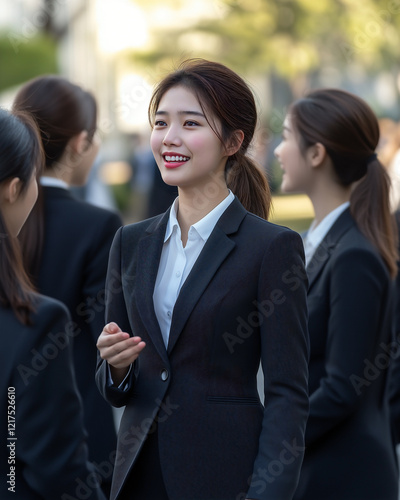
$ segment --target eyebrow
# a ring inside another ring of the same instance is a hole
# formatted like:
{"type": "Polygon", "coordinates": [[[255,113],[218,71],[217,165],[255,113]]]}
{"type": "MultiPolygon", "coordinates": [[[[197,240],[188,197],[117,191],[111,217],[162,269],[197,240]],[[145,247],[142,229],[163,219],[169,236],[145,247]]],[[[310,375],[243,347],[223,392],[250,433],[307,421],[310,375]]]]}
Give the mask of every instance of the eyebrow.
{"type": "MultiPolygon", "coordinates": [[[[178,115],[191,115],[203,117],[205,118],[204,114],[200,112],[196,111],[178,111],[178,115]]],[[[164,116],[170,114],[166,111],[158,110],[155,114],[159,116],[164,116]]]]}

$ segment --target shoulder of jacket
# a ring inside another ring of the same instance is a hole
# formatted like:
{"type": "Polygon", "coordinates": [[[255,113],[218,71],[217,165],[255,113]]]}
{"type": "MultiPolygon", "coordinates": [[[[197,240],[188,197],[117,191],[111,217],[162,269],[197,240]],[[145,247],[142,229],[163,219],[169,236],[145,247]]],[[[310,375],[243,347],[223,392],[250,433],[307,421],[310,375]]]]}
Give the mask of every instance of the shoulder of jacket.
{"type": "Polygon", "coordinates": [[[35,294],[34,300],[36,311],[34,317],[38,319],[47,317],[58,317],[62,318],[69,319],[69,311],[64,303],[54,298],[40,294],[35,294]]]}
{"type": "Polygon", "coordinates": [[[300,236],[297,232],[285,226],[270,222],[252,213],[248,212],[244,220],[244,223],[250,225],[255,228],[257,228],[260,232],[265,234],[269,236],[287,235],[291,235],[300,236]]]}

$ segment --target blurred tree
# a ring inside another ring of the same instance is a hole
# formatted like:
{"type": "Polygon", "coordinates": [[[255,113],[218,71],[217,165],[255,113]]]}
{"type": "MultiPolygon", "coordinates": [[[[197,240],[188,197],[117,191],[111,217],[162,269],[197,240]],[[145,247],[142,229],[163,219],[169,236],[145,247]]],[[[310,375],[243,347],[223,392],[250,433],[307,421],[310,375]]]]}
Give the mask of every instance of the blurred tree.
{"type": "Polygon", "coordinates": [[[58,59],[57,50],[58,42],[67,34],[70,24],[87,9],[87,1],[83,2],[70,12],[68,18],[63,18],[59,15],[60,5],[60,0],[42,0],[42,6],[29,17],[21,20],[21,25],[18,31],[4,31],[0,36],[0,62],[2,69],[0,73],[0,92],[6,89],[24,82],[38,75],[50,73],[58,73],[58,59]]]}
{"type": "MultiPolygon", "coordinates": [[[[398,49],[400,41],[400,0],[299,0],[211,0],[208,13],[196,23],[172,25],[168,22],[164,28],[157,27],[153,45],[150,49],[135,53],[135,61],[152,64],[175,58],[177,54],[186,57],[194,54],[204,57],[214,57],[217,53],[219,60],[240,71],[255,70],[274,70],[279,75],[290,78],[318,69],[323,64],[330,64],[341,68],[353,64],[374,71],[395,66],[398,72],[398,49]]],[[[158,3],[154,0],[135,0],[144,8],[151,9],[158,3]]],[[[180,6],[179,0],[174,0],[175,8],[180,6]]]]}
{"type": "MultiPolygon", "coordinates": [[[[203,15],[189,17],[184,21],[174,22],[173,16],[167,15],[166,8],[182,9],[182,0],[174,0],[168,3],[155,0],[135,0],[153,20],[160,17],[158,9],[162,8],[165,18],[158,21],[151,36],[152,46],[131,53],[136,65],[142,63],[154,80],[171,68],[171,63],[189,57],[203,57],[217,60],[245,75],[265,75],[269,82],[269,91],[275,108],[269,110],[263,109],[261,127],[261,144],[265,150],[265,166],[268,170],[273,188],[280,184],[279,175],[281,171],[274,163],[273,151],[277,137],[280,133],[287,104],[294,98],[298,97],[311,85],[320,84],[322,73],[324,85],[329,85],[333,75],[346,76],[351,74],[376,75],[383,70],[393,72],[393,92],[397,94],[399,114],[400,104],[398,83],[400,72],[398,49],[400,45],[400,0],[209,0],[203,15]]],[[[194,11],[196,0],[186,0],[185,6],[190,5],[194,11]]],[[[337,85],[337,79],[332,84],[337,85]]]]}
{"type": "Polygon", "coordinates": [[[2,69],[0,73],[0,92],[34,77],[44,73],[57,73],[58,69],[57,60],[56,44],[52,38],[43,34],[35,34],[34,36],[26,37],[11,32],[0,35],[0,62],[2,69]]]}

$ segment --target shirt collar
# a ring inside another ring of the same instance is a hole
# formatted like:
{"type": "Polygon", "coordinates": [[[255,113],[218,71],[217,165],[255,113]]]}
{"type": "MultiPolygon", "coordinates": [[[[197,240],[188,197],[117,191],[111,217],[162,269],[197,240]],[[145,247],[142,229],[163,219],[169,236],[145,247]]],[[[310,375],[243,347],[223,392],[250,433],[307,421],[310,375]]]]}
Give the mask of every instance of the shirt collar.
{"type": "Polygon", "coordinates": [[[332,211],[314,228],[315,220],[312,224],[306,236],[307,244],[313,248],[316,248],[322,241],[330,229],[339,217],[349,206],[351,202],[345,202],[332,211]]]}
{"type": "MultiPolygon", "coordinates": [[[[190,227],[189,234],[195,230],[200,237],[206,242],[214,228],[218,220],[235,198],[230,189],[228,196],[210,212],[204,217],[190,227]]],[[[177,211],[179,200],[178,196],[173,203],[170,212],[169,218],[165,235],[164,242],[168,240],[175,229],[175,227],[180,235],[180,229],[177,217],[177,211]]]]}
{"type": "Polygon", "coordinates": [[[171,235],[175,228],[177,228],[180,232],[180,228],[177,219],[177,210],[179,197],[176,197],[171,207],[168,221],[165,235],[164,239],[164,243],[169,239],[171,235]]]}
{"type": "Polygon", "coordinates": [[[68,184],[64,181],[60,179],[47,176],[43,176],[41,177],[40,178],[40,183],[42,186],[49,187],[56,187],[60,188],[67,189],[69,188],[68,184]]]}

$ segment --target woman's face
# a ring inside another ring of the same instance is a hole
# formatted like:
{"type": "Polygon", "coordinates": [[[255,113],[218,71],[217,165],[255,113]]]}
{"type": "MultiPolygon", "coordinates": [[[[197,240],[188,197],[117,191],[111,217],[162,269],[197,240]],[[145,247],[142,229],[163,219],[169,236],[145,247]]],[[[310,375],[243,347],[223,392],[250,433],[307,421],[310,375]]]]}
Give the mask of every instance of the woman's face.
{"type": "MultiPolygon", "coordinates": [[[[211,182],[217,182],[224,170],[228,155],[224,146],[208,123],[201,107],[195,94],[183,86],[176,86],[167,91],[161,99],[156,113],[155,120],[150,142],[152,150],[163,179],[167,184],[177,186],[182,189],[189,188],[203,188],[211,182]]],[[[216,128],[220,128],[218,122],[214,121],[216,128]]],[[[212,120],[212,115],[207,117],[212,120]]]]}
{"type": "Polygon", "coordinates": [[[309,176],[311,173],[311,168],[307,165],[307,161],[300,148],[298,139],[293,129],[289,114],[285,119],[283,127],[282,141],[274,151],[274,153],[278,160],[283,171],[283,175],[281,189],[284,192],[307,192],[309,183],[309,176]]]}
{"type": "Polygon", "coordinates": [[[11,236],[16,237],[19,233],[30,213],[37,199],[38,193],[38,189],[36,177],[36,171],[34,170],[26,188],[21,194],[21,181],[17,178],[15,178],[10,181],[5,181],[1,187],[0,186],[2,204],[1,211],[9,232],[11,236]],[[8,194],[10,189],[15,193],[15,198],[9,198],[8,194]],[[14,182],[13,186],[10,185],[14,182]]]}

